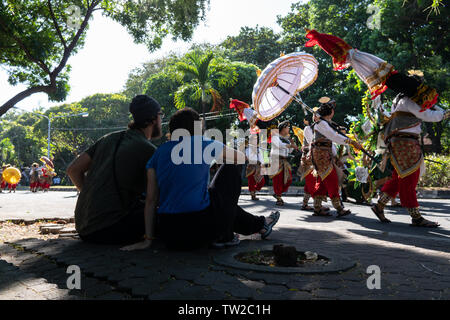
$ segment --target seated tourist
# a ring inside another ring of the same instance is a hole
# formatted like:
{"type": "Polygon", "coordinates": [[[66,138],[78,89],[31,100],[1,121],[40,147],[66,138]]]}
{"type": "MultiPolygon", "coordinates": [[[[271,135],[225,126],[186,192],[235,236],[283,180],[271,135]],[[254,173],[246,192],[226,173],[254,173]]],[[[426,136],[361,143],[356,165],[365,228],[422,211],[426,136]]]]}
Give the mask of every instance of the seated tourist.
{"type": "Polygon", "coordinates": [[[127,244],[134,243],[142,239],[145,233],[144,224],[144,196],[147,184],[145,167],[148,160],[154,153],[157,148],[148,140],[161,137],[161,108],[157,101],[147,96],[142,95],[134,98],[130,105],[130,111],[133,117],[128,130],[108,134],[100,139],[70,164],[67,170],[68,175],[80,192],[75,211],[75,217],[76,229],[82,240],[95,243],[110,244],[127,244]]]}
{"type": "Polygon", "coordinates": [[[247,212],[238,205],[241,188],[241,167],[234,164],[222,164],[210,184],[209,179],[210,166],[214,159],[219,163],[235,163],[239,157],[245,162],[245,154],[227,147],[223,143],[205,138],[201,134],[201,129],[195,130],[195,125],[200,126],[200,118],[198,113],[192,109],[186,108],[175,113],[170,119],[169,128],[172,140],[160,146],[147,165],[147,178],[148,182],[145,212],[146,234],[145,241],[123,248],[123,250],[145,249],[150,246],[155,235],[162,240],[169,249],[190,249],[212,244],[217,247],[229,246],[239,244],[239,238],[234,233],[248,235],[259,233],[263,239],[268,237],[279,218],[279,212],[272,213],[268,218],[255,216],[247,212]]]}

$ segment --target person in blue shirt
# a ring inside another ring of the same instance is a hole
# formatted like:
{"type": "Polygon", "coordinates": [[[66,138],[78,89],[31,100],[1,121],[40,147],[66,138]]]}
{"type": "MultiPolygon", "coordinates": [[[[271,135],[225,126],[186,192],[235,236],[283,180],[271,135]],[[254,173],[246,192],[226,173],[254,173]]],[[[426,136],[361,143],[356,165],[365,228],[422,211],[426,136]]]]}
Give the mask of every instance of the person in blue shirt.
{"type": "Polygon", "coordinates": [[[230,246],[239,244],[239,238],[235,233],[246,235],[260,233],[263,240],[268,237],[279,218],[279,212],[273,212],[268,218],[255,216],[247,212],[238,205],[241,188],[241,167],[235,164],[240,156],[243,164],[246,156],[239,151],[226,147],[223,143],[206,138],[202,134],[199,114],[190,107],[176,112],[171,118],[169,124],[171,140],[160,146],[147,164],[147,179],[148,183],[145,210],[145,228],[146,232],[144,241],[121,249],[126,250],[144,249],[150,247],[155,235],[165,243],[169,249],[192,249],[211,244],[216,247],[230,246]],[[210,166],[214,160],[222,164],[210,184],[210,166]]]}

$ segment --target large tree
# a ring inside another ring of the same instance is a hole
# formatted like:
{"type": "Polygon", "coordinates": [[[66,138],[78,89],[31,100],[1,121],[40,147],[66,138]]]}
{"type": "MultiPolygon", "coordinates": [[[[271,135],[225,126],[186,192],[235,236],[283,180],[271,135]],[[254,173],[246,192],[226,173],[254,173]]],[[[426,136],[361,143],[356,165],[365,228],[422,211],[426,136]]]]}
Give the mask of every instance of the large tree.
{"type": "Polygon", "coordinates": [[[271,28],[255,26],[255,28],[247,27],[242,27],[239,34],[236,36],[229,36],[226,40],[221,43],[221,47],[225,48],[227,56],[232,60],[242,61],[254,64],[263,69],[272,61],[279,57],[281,52],[285,51],[285,47],[281,41],[281,35],[275,33],[271,28]]]}
{"type": "Polygon", "coordinates": [[[70,67],[67,63],[70,57],[83,47],[87,30],[94,11],[100,10],[103,15],[107,16],[123,25],[133,37],[136,43],[146,43],[150,51],[160,47],[164,38],[170,34],[176,39],[187,40],[191,38],[194,29],[204,17],[209,0],[123,0],[119,1],[101,0],[0,0],[0,65],[6,68],[9,74],[9,84],[14,85],[21,83],[26,85],[27,89],[19,93],[0,106],[0,117],[20,101],[35,93],[42,92],[47,93],[51,101],[64,101],[70,88],[68,84],[70,67]]]}

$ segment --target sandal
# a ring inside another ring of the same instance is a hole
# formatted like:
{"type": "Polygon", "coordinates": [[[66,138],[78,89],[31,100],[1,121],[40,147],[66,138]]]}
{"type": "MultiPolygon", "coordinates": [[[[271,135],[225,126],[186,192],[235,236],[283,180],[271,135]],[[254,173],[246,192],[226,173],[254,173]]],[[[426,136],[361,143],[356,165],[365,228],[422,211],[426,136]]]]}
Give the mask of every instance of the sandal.
{"type": "Polygon", "coordinates": [[[260,199],[256,197],[256,193],[255,192],[251,192],[251,200],[255,201],[259,201],[260,199]]]}
{"type": "Polygon", "coordinates": [[[385,217],[384,216],[384,212],[379,210],[377,205],[373,205],[371,208],[371,209],[380,221],[380,222],[385,223],[391,223],[391,221],[385,217]]]}
{"type": "Polygon", "coordinates": [[[274,199],[277,199],[276,205],[279,206],[284,206],[284,202],[282,198],[280,197],[282,196],[272,195],[276,198],[274,199]]]}
{"type": "Polygon", "coordinates": [[[338,213],[337,217],[340,218],[338,217],[343,217],[351,214],[351,211],[348,209],[343,209],[340,211],[338,211],[338,213]]]}
{"type": "Polygon", "coordinates": [[[272,212],[269,217],[269,218],[273,219],[272,220],[268,225],[265,220],[264,224],[264,228],[266,231],[262,234],[261,235],[261,239],[265,240],[272,232],[274,226],[278,221],[280,216],[280,212],[279,211],[273,212],[272,212]]]}
{"type": "Polygon", "coordinates": [[[315,209],[314,208],[309,206],[310,205],[305,204],[307,205],[303,204],[301,207],[301,210],[311,211],[315,209]]]}
{"type": "Polygon", "coordinates": [[[415,227],[435,228],[436,228],[440,226],[438,223],[427,220],[422,217],[418,219],[412,219],[412,223],[411,225],[415,227]]]}
{"type": "Polygon", "coordinates": [[[313,216],[329,217],[333,216],[329,213],[330,212],[323,209],[325,208],[322,208],[318,211],[314,210],[313,216]]]}

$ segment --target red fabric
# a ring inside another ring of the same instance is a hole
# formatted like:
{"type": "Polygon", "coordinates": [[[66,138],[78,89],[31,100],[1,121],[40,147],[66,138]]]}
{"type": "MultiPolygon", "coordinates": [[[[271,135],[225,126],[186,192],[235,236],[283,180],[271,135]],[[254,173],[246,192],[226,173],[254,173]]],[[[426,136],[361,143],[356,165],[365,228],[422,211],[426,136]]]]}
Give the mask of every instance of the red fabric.
{"type": "Polygon", "coordinates": [[[284,184],[284,171],[283,169],[280,173],[272,178],[274,193],[279,196],[280,196],[285,192],[287,191],[290,186],[292,182],[292,173],[290,173],[290,179],[286,182],[288,183],[284,184]]]}
{"type": "Polygon", "coordinates": [[[8,189],[11,190],[15,190],[17,186],[17,184],[8,184],[8,189]]]}
{"type": "Polygon", "coordinates": [[[420,112],[423,112],[433,107],[437,102],[439,96],[437,93],[433,98],[433,100],[432,101],[428,101],[424,102],[421,108],[420,112]]]}
{"type": "Polygon", "coordinates": [[[388,88],[388,85],[387,87],[386,83],[390,76],[394,75],[398,73],[398,71],[394,70],[388,76],[383,83],[383,87],[379,88],[381,89],[376,90],[373,92],[371,92],[371,100],[375,100],[378,96],[385,92],[388,88]]]}
{"type": "Polygon", "coordinates": [[[404,178],[400,178],[395,170],[392,175],[392,178],[385,183],[382,188],[381,191],[389,195],[390,197],[395,198],[400,193],[400,200],[402,207],[409,208],[416,208],[420,206],[417,200],[416,187],[420,177],[420,168],[413,173],[404,178]]]}
{"type": "Polygon", "coordinates": [[[243,102],[236,99],[232,99],[230,103],[230,109],[235,109],[237,112],[238,113],[240,122],[241,122],[247,119],[246,118],[243,112],[243,110],[250,107],[249,105],[243,102]]]}
{"type": "Polygon", "coordinates": [[[335,168],[333,168],[333,169],[329,175],[322,181],[322,180],[319,175],[315,184],[315,186],[314,191],[312,195],[313,197],[318,196],[326,196],[328,192],[328,196],[331,200],[332,199],[339,197],[339,186],[337,173],[335,168]]]}
{"type": "Polygon", "coordinates": [[[311,171],[310,175],[309,173],[305,178],[305,181],[304,192],[311,195],[314,193],[315,186],[316,180],[311,171]]]}
{"type": "Polygon", "coordinates": [[[6,181],[2,181],[1,185],[0,186],[1,189],[5,189],[7,185],[6,181]]]}
{"type": "Polygon", "coordinates": [[[334,70],[340,70],[345,69],[349,66],[346,63],[348,51],[353,48],[343,40],[333,35],[318,33],[315,29],[307,32],[306,38],[311,39],[304,45],[307,47],[312,47],[317,45],[333,58],[334,70]]]}
{"type": "Polygon", "coordinates": [[[252,192],[256,191],[260,191],[265,184],[265,181],[264,176],[259,183],[256,183],[255,178],[254,179],[255,174],[253,174],[248,177],[248,183],[249,191],[252,192]]]}

